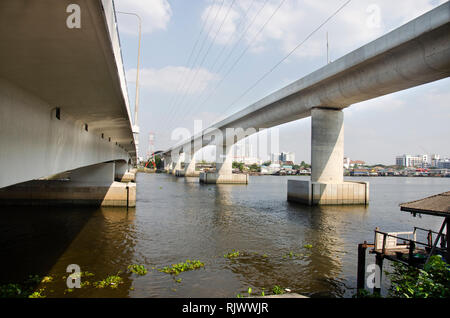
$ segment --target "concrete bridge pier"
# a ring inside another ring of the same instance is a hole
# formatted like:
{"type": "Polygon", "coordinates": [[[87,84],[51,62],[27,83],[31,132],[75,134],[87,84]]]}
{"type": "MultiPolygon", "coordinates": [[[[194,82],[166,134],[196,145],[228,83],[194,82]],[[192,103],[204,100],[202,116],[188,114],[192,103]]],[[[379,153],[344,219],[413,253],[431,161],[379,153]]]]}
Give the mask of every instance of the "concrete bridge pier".
{"type": "Polygon", "coordinates": [[[216,173],[211,173],[201,172],[198,180],[202,183],[211,184],[248,184],[248,175],[244,174],[232,174],[232,163],[233,159],[231,142],[229,145],[218,145],[216,149],[216,173]]]}
{"type": "Polygon", "coordinates": [[[0,189],[0,205],[5,205],[72,206],[76,205],[95,206],[100,206],[135,207],[136,203],[136,184],[132,182],[118,182],[114,181],[116,175],[115,170],[116,165],[115,162],[107,162],[78,169],[53,177],[36,180],[26,182],[0,189]]]}
{"type": "Polygon", "coordinates": [[[165,168],[166,173],[170,173],[169,174],[171,173],[173,164],[172,157],[167,157],[167,160],[165,168]]]}
{"type": "Polygon", "coordinates": [[[135,179],[136,171],[130,167],[129,163],[125,161],[116,161],[115,164],[115,181],[124,182],[135,182],[135,179]]]}
{"type": "Polygon", "coordinates": [[[196,150],[194,145],[194,141],[191,141],[190,146],[190,151],[189,153],[185,152],[184,155],[184,160],[185,164],[184,169],[180,170],[176,172],[176,175],[181,177],[199,177],[200,173],[200,172],[195,170],[196,168],[196,163],[195,156],[196,150]]]}
{"type": "Polygon", "coordinates": [[[183,154],[181,153],[175,158],[174,165],[174,166],[172,170],[171,169],[171,174],[175,176],[177,173],[177,171],[181,170],[181,165],[183,157],[183,154]]]}
{"type": "Polygon", "coordinates": [[[345,182],[343,176],[344,140],[344,115],[342,110],[327,108],[312,108],[311,113],[312,120],[311,125],[311,181],[293,180],[288,180],[288,200],[302,203],[310,205],[333,205],[368,204],[369,200],[369,184],[366,182],[345,182]]]}

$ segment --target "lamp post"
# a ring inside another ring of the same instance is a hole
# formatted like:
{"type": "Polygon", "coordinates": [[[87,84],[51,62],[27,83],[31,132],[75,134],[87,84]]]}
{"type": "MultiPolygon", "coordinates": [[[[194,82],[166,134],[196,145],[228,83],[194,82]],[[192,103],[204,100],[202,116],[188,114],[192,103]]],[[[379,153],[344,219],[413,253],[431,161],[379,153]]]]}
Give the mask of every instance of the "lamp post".
{"type": "Polygon", "coordinates": [[[117,13],[129,15],[132,15],[138,18],[139,33],[138,48],[137,66],[136,75],[136,82],[135,105],[134,120],[133,131],[134,136],[137,154],[136,152],[137,159],[139,156],[139,126],[138,121],[139,99],[139,74],[140,62],[141,40],[141,30],[142,20],[140,16],[138,14],[134,13],[127,12],[117,11],[117,13]]]}

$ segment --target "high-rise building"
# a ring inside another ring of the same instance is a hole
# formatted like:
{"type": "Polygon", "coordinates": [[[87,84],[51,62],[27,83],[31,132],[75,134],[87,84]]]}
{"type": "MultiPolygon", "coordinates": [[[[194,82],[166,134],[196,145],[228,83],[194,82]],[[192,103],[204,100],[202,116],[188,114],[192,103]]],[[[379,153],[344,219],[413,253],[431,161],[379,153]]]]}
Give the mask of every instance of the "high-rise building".
{"type": "Polygon", "coordinates": [[[271,162],[274,163],[279,163],[280,161],[280,153],[272,153],[271,156],[271,162]]]}
{"type": "Polygon", "coordinates": [[[292,162],[292,164],[295,160],[295,154],[292,152],[282,152],[280,155],[280,161],[283,162],[292,162]]]}
{"type": "Polygon", "coordinates": [[[431,157],[431,162],[430,162],[432,167],[437,167],[438,165],[438,163],[440,159],[440,155],[438,154],[432,154],[431,157]]]}
{"type": "Polygon", "coordinates": [[[425,154],[419,155],[415,155],[415,156],[407,154],[403,154],[405,155],[397,156],[395,161],[397,166],[410,167],[427,167],[429,164],[429,156],[425,154]]]}

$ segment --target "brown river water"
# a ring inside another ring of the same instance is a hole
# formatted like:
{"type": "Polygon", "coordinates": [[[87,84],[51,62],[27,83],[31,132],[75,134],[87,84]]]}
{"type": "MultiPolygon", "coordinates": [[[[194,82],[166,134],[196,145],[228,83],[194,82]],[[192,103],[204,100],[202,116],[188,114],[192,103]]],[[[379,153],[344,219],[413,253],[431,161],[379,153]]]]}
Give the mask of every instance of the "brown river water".
{"type": "MultiPolygon", "coordinates": [[[[370,182],[370,206],[336,206],[308,207],[287,202],[287,179],[307,177],[259,176],[250,177],[249,185],[202,185],[195,179],[178,178],[164,174],[137,174],[137,205],[135,209],[109,208],[0,207],[0,284],[24,281],[29,275],[52,276],[53,282],[39,285],[46,297],[234,297],[238,294],[246,294],[250,286],[253,294],[259,294],[264,290],[267,295],[275,284],[290,289],[294,292],[314,297],[350,297],[356,292],[357,244],[365,241],[373,242],[373,231],[377,226],[384,231],[410,231],[416,226],[438,230],[442,222],[440,218],[425,216],[415,218],[399,209],[398,204],[450,190],[450,178],[414,178],[392,177],[355,178],[370,182]],[[113,289],[88,286],[67,293],[64,277],[68,264],[78,264],[82,270],[93,273],[92,282],[119,273],[124,282],[113,289]],[[199,260],[205,264],[204,268],[182,273],[175,277],[157,270],[163,267],[188,260],[199,260]],[[144,276],[128,273],[126,268],[131,264],[143,264],[149,272],[144,276]],[[230,259],[223,256],[233,250],[241,252],[239,257],[230,259]],[[287,256],[291,251],[295,257],[287,256]]],[[[373,263],[374,257],[369,255],[366,263],[373,263]]]]}

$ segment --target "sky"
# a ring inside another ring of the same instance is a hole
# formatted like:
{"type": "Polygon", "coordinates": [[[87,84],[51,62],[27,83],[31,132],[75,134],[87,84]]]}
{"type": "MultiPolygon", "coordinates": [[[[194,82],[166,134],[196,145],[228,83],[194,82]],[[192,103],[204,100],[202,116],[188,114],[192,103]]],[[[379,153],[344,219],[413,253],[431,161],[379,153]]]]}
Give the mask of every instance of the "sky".
{"type": "MultiPolygon", "coordinates": [[[[140,138],[139,155],[145,157],[148,149],[149,133],[154,134],[154,150],[165,150],[181,140],[173,139],[174,129],[182,127],[194,133],[194,120],[200,120],[204,128],[248,106],[275,91],[311,73],[327,64],[327,33],[329,48],[328,58],[331,62],[360,47],[445,2],[445,0],[352,0],[335,16],[308,39],[308,35],[348,1],[341,0],[115,0],[116,11],[137,13],[142,19],[142,39],[139,90],[140,94],[139,111],[140,138]],[[305,39],[304,43],[266,77],[253,87],[260,78],[305,39]]],[[[409,154],[436,153],[446,157],[450,156],[448,136],[450,136],[450,78],[356,104],[344,110],[345,122],[345,155],[353,160],[362,160],[368,163],[394,164],[396,155],[409,154]]],[[[132,112],[134,107],[138,44],[138,21],[136,17],[118,13],[118,23],[132,112]]],[[[310,117],[278,126],[279,142],[278,151],[295,152],[296,162],[310,162],[310,117]]],[[[260,149],[255,145],[252,149],[257,156],[264,160],[268,159],[270,150],[260,149]]],[[[207,147],[200,156],[208,160],[212,159],[211,149],[207,147]]]]}

